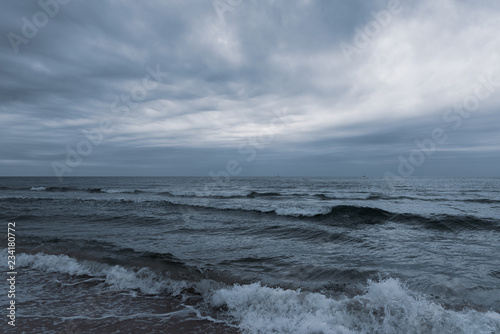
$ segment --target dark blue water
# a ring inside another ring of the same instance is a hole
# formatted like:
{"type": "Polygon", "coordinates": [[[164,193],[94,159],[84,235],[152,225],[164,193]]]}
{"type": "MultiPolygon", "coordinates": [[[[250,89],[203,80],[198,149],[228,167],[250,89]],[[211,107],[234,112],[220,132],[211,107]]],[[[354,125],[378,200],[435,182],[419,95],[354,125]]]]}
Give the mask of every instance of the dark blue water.
{"type": "Polygon", "coordinates": [[[18,262],[23,281],[19,283],[19,315],[28,327],[43,323],[44,332],[74,331],[113,331],[113,326],[135,328],[151,332],[175,332],[185,325],[184,332],[313,333],[500,333],[500,179],[476,178],[417,178],[390,185],[380,178],[234,178],[222,185],[209,178],[188,178],[67,178],[63,183],[53,178],[0,178],[0,218],[4,223],[16,221],[18,237],[18,262]],[[51,306],[41,308],[41,301],[51,306]]]}

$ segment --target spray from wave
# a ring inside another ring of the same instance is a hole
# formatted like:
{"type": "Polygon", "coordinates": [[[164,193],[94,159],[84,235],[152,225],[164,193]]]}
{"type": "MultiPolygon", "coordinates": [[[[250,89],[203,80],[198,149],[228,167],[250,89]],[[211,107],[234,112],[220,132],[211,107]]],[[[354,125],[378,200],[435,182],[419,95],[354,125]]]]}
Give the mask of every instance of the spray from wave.
{"type": "Polygon", "coordinates": [[[492,333],[500,331],[500,314],[493,312],[482,313],[472,310],[466,310],[459,312],[448,310],[412,292],[397,279],[389,278],[379,282],[369,281],[365,293],[356,297],[336,300],[319,293],[313,293],[265,287],[258,284],[242,286],[237,285],[230,288],[217,290],[212,294],[211,301],[214,305],[226,308],[228,313],[238,322],[241,329],[250,333],[364,333],[492,333]]]}
{"type": "Polygon", "coordinates": [[[179,295],[193,290],[204,299],[198,306],[203,313],[210,313],[214,316],[238,327],[245,333],[297,333],[306,334],[321,333],[325,334],[342,333],[356,334],[383,333],[500,333],[500,314],[493,312],[481,312],[465,309],[461,311],[450,310],[413,292],[397,279],[389,278],[377,282],[369,280],[364,293],[353,297],[332,298],[326,293],[304,291],[263,286],[259,283],[241,285],[237,284],[222,286],[216,282],[208,281],[198,282],[176,281],[146,268],[128,268],[89,261],[80,261],[65,255],[29,254],[18,254],[18,263],[20,267],[49,272],[54,272],[76,276],[91,276],[99,278],[108,286],[119,291],[137,291],[144,294],[157,295],[164,293],[179,295]]]}

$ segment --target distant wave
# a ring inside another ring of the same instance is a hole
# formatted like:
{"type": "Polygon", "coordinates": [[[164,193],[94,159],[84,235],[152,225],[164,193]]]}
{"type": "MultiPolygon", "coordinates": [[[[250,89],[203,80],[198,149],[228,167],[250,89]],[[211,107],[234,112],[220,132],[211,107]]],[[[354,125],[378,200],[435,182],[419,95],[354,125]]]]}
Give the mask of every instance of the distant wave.
{"type": "Polygon", "coordinates": [[[196,198],[219,199],[227,199],[246,198],[248,195],[248,193],[239,193],[235,194],[234,192],[220,192],[216,193],[212,192],[213,193],[201,192],[178,193],[167,192],[169,191],[164,191],[157,194],[170,197],[187,198],[196,198]]]}
{"type": "Polygon", "coordinates": [[[39,191],[56,192],[77,191],[79,190],[74,188],[60,187],[47,187],[39,186],[37,187],[32,187],[31,186],[30,191],[39,191]]]}
{"type": "Polygon", "coordinates": [[[297,194],[287,195],[275,192],[267,192],[247,191],[239,192],[231,191],[209,192],[200,192],[178,193],[174,193],[166,191],[158,193],[158,194],[167,196],[171,197],[194,198],[224,199],[250,198],[267,197],[267,198],[271,197],[294,196],[298,196],[297,194]]]}
{"type": "Polygon", "coordinates": [[[454,201],[454,199],[441,198],[427,197],[428,198],[424,197],[404,196],[393,196],[381,194],[372,194],[365,198],[367,200],[396,200],[407,199],[412,200],[433,201],[437,201],[435,200],[444,201],[454,201]]]}
{"type": "Polygon", "coordinates": [[[427,201],[442,201],[461,202],[484,203],[488,204],[495,203],[500,203],[500,200],[495,199],[477,198],[464,198],[466,199],[459,198],[455,198],[433,197],[426,197],[404,196],[393,196],[381,194],[373,194],[365,198],[368,200],[399,200],[406,199],[410,200],[427,201]]]}
{"type": "Polygon", "coordinates": [[[492,199],[465,199],[464,202],[469,202],[480,203],[491,204],[500,203],[500,200],[492,199]]]}
{"type": "Polygon", "coordinates": [[[364,207],[345,205],[341,205],[332,207],[328,213],[315,215],[314,217],[332,217],[355,218],[359,218],[364,219],[365,222],[377,221],[383,219],[387,219],[396,215],[396,214],[381,209],[370,207],[364,207]]]}
{"type": "Polygon", "coordinates": [[[440,215],[428,216],[406,213],[396,213],[377,208],[347,205],[341,205],[328,208],[299,208],[295,207],[281,208],[270,210],[262,210],[251,208],[240,208],[236,209],[230,208],[219,208],[211,206],[189,205],[167,202],[169,205],[173,205],[179,207],[187,207],[187,210],[192,209],[208,209],[228,211],[236,211],[260,214],[270,214],[292,218],[312,220],[326,224],[336,224],[352,226],[359,224],[383,224],[389,222],[395,222],[409,224],[421,224],[428,228],[443,230],[476,229],[496,230],[500,232],[500,222],[497,220],[467,216],[440,215]]]}
{"type": "Polygon", "coordinates": [[[252,191],[251,193],[246,196],[247,197],[251,198],[260,197],[273,197],[284,196],[283,194],[275,192],[266,192],[260,193],[262,192],[256,192],[252,191]]]}
{"type": "MultiPolygon", "coordinates": [[[[148,193],[167,196],[169,197],[192,198],[226,199],[252,198],[295,197],[311,197],[326,200],[357,200],[376,199],[376,197],[364,198],[366,197],[342,197],[318,193],[319,194],[301,193],[283,193],[275,192],[245,191],[223,190],[221,191],[194,191],[183,193],[176,193],[169,191],[161,191],[159,192],[147,191],[148,193]]],[[[87,188],[83,189],[79,188],[61,187],[52,187],[34,186],[28,190],[35,191],[60,192],[66,192],[68,191],[79,192],[117,194],[135,194],[143,193],[147,192],[143,190],[119,189],[87,188]]],[[[1,187],[0,190],[11,190],[11,188],[5,187],[1,187]]],[[[18,190],[26,190],[24,189],[15,189],[18,190]]]]}
{"type": "Polygon", "coordinates": [[[101,192],[104,192],[110,194],[118,193],[135,194],[143,193],[145,191],[140,190],[136,190],[120,189],[109,189],[105,190],[101,190],[101,192]]]}
{"type": "MultiPolygon", "coordinates": [[[[183,193],[179,193],[168,191],[162,191],[158,192],[152,191],[133,189],[121,189],[87,188],[83,189],[67,187],[54,187],[34,186],[28,189],[32,191],[59,192],[82,192],[98,194],[136,194],[149,193],[153,195],[160,195],[175,198],[195,198],[218,199],[268,199],[301,198],[313,198],[325,201],[388,201],[401,200],[424,201],[439,201],[462,202],[485,204],[495,204],[500,203],[500,199],[478,198],[458,198],[432,197],[397,195],[393,195],[373,193],[362,197],[352,197],[339,195],[320,193],[282,193],[278,192],[242,191],[229,190],[225,191],[194,191],[183,193]]],[[[23,189],[4,187],[0,187],[0,190],[29,190],[23,189]]]]}
{"type": "Polygon", "coordinates": [[[498,220],[487,219],[470,216],[441,215],[425,216],[407,213],[395,213],[372,207],[362,207],[343,205],[345,206],[335,206],[327,214],[321,214],[311,217],[323,221],[342,222],[350,224],[376,224],[385,223],[390,221],[408,224],[419,224],[423,225],[427,228],[442,230],[447,230],[454,231],[462,229],[471,229],[478,230],[483,229],[500,231],[500,225],[498,220]]]}
{"type": "Polygon", "coordinates": [[[29,190],[34,191],[44,191],[48,189],[45,187],[33,187],[29,190]]]}
{"type": "MultiPolygon", "coordinates": [[[[85,188],[85,189],[65,187],[45,187],[41,186],[39,187],[32,187],[28,190],[32,191],[36,191],[57,192],[70,192],[68,191],[76,192],[99,193],[106,193],[110,194],[119,193],[126,193],[135,194],[143,192],[140,190],[117,189],[113,189],[91,188],[85,188]]],[[[22,189],[17,189],[20,190],[22,189]]]]}
{"type": "MultiPolygon", "coordinates": [[[[472,229],[480,229],[500,231],[500,223],[499,219],[474,217],[470,215],[448,215],[444,214],[427,216],[409,213],[399,213],[387,211],[376,207],[349,205],[325,206],[306,206],[298,207],[294,206],[269,208],[261,208],[251,205],[244,207],[238,207],[224,206],[225,203],[180,203],[170,200],[151,200],[115,199],[105,198],[101,199],[89,198],[87,199],[62,199],[81,203],[100,201],[113,202],[120,205],[143,205],[143,203],[160,207],[171,206],[175,208],[185,215],[189,215],[190,210],[210,210],[239,212],[249,214],[255,214],[272,215],[314,221],[326,224],[344,224],[353,226],[359,224],[383,224],[389,222],[394,222],[408,224],[420,224],[427,228],[443,230],[472,229]]],[[[5,201],[20,202],[61,201],[61,199],[50,198],[5,197],[0,200],[5,201]]]]}

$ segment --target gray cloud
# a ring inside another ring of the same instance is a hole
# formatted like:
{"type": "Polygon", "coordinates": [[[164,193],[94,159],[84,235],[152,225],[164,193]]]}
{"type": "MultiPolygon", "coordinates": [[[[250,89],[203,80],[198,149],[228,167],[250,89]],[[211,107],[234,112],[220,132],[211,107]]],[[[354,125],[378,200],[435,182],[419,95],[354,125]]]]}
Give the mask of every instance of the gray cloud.
{"type": "Polygon", "coordinates": [[[236,160],[243,168],[241,175],[274,175],[278,170],[283,175],[360,175],[383,176],[385,171],[396,172],[399,156],[407,157],[416,147],[415,140],[431,139],[433,128],[444,128],[448,137],[414,174],[447,175],[451,169],[458,175],[497,174],[499,104],[500,78],[493,76],[493,91],[454,130],[457,113],[448,114],[454,121],[442,118],[450,108],[474,95],[481,78],[499,71],[500,57],[496,34],[500,27],[500,5],[494,1],[447,0],[438,2],[401,0],[399,12],[361,47],[355,43],[361,30],[375,21],[373,13],[387,10],[389,1],[243,1],[220,17],[211,1],[167,1],[129,2],[72,0],[65,4],[51,0],[6,2],[0,15],[0,141],[0,175],[54,175],[53,161],[65,165],[69,147],[77,152],[88,133],[112,124],[113,129],[102,135],[76,166],[68,166],[64,176],[95,175],[204,175],[224,169],[228,160],[236,160]],[[30,38],[24,33],[44,15],[47,19],[30,38]],[[357,48],[349,62],[342,51],[341,42],[357,48]],[[25,39],[16,46],[11,45],[13,33],[25,39]],[[276,126],[276,113],[281,113],[278,123],[286,126],[276,126]],[[45,13],[39,3],[47,4],[45,13]]]}

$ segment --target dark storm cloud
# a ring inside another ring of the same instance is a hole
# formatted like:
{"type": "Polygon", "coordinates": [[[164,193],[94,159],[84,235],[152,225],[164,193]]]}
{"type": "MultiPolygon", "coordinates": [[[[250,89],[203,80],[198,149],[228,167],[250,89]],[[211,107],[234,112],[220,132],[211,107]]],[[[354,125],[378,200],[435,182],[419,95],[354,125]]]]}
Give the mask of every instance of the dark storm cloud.
{"type": "Polygon", "coordinates": [[[415,139],[424,140],[437,127],[446,127],[450,140],[439,147],[421,170],[427,172],[433,162],[454,155],[466,162],[468,156],[492,156],[497,150],[498,137],[492,124],[498,124],[499,91],[498,76],[493,79],[493,91],[455,131],[442,117],[456,103],[464,103],[484,77],[498,72],[499,56],[497,42],[499,4],[492,1],[370,1],[242,1],[230,7],[225,1],[70,1],[42,0],[5,3],[0,14],[0,141],[0,173],[4,175],[32,174],[54,175],[53,162],[66,166],[65,175],[113,175],[120,168],[119,175],[204,175],[224,168],[229,160],[238,161],[243,168],[242,175],[274,173],[277,168],[288,174],[341,175],[361,172],[371,166],[381,175],[415,147],[415,139]],[[377,24],[376,13],[387,14],[390,8],[398,8],[389,17],[386,25],[370,37],[359,33],[377,24]],[[70,167],[67,163],[68,149],[88,153],[70,167]],[[92,146],[85,151],[85,133],[94,134],[92,146]],[[349,45],[354,51],[347,55],[341,45],[349,45]]]}

